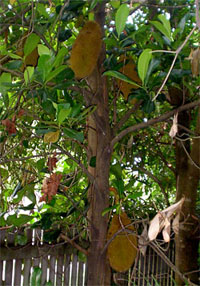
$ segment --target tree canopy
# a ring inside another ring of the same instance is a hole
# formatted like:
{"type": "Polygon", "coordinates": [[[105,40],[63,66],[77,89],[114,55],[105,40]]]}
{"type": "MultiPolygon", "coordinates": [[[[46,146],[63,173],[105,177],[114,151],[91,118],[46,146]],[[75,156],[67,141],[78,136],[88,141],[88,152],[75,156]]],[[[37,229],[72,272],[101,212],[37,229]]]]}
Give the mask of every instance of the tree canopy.
{"type": "MultiPolygon", "coordinates": [[[[0,9],[0,181],[1,188],[0,199],[0,227],[13,226],[19,227],[28,224],[48,230],[45,239],[53,242],[64,232],[70,239],[77,237],[78,241],[91,239],[96,235],[94,226],[98,223],[103,235],[98,240],[105,241],[109,221],[113,213],[119,214],[124,211],[131,219],[152,218],[156,213],[182,197],[192,197],[194,203],[190,212],[190,206],[185,207],[185,211],[195,215],[196,193],[185,192],[177,186],[177,178],[191,176],[196,186],[192,189],[198,190],[200,158],[199,141],[200,126],[198,108],[200,104],[199,91],[199,64],[200,60],[199,33],[200,26],[198,6],[198,1],[187,0],[171,1],[106,1],[102,0],[84,1],[73,0],[67,1],[58,0],[50,1],[4,0],[0,9]],[[188,169],[185,162],[195,168],[185,175],[180,171],[188,169]]],[[[90,273],[88,285],[92,285],[94,277],[90,273]]],[[[91,247],[102,249],[105,245],[104,241],[101,245],[91,247]]],[[[97,285],[108,285],[100,279],[97,285]]],[[[138,234],[142,233],[139,227],[138,234]]]]}

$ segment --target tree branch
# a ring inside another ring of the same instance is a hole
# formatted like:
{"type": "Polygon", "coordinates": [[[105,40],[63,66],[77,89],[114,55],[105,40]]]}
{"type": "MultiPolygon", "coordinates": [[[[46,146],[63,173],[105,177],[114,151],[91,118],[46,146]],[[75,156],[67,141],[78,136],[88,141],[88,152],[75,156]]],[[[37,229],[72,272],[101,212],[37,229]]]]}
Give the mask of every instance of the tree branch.
{"type": "Polygon", "coordinates": [[[138,102],[129,110],[127,112],[114,127],[113,130],[113,134],[115,134],[123,125],[129,118],[133,113],[134,112],[139,108],[142,102],[142,100],[141,100],[138,102]]]}
{"type": "Polygon", "coordinates": [[[174,115],[175,113],[190,109],[195,107],[196,106],[200,105],[200,99],[199,99],[195,101],[181,106],[162,115],[158,117],[151,119],[146,122],[142,122],[138,124],[131,126],[127,128],[122,131],[115,137],[113,139],[111,142],[111,148],[113,148],[116,143],[120,141],[123,137],[132,132],[134,132],[148,127],[160,122],[162,122],[174,115]]]}

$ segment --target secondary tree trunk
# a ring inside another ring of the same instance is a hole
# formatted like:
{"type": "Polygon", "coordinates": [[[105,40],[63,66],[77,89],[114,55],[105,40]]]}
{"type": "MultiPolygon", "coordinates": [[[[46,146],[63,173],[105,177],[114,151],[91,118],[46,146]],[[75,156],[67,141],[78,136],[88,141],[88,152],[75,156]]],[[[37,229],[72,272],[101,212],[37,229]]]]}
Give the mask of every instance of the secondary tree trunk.
{"type": "MultiPolygon", "coordinates": [[[[197,194],[197,190],[200,178],[200,139],[192,139],[191,149],[189,145],[189,140],[185,141],[181,141],[177,140],[176,145],[176,158],[177,180],[177,200],[178,200],[185,196],[185,201],[182,209],[182,213],[180,221],[180,230],[176,238],[176,265],[180,272],[184,274],[194,283],[198,284],[198,265],[197,261],[198,255],[198,234],[197,232],[198,222],[195,215],[195,211],[197,194]]],[[[179,124],[188,128],[189,126],[189,116],[187,112],[183,112],[179,114],[179,124]]],[[[196,133],[200,136],[200,109],[199,109],[197,121],[196,133]]],[[[186,285],[183,280],[176,274],[176,282],[178,286],[186,285]]],[[[183,130],[179,130],[180,139],[188,139],[182,134],[186,132],[182,129],[183,130]]]]}
{"type": "MultiPolygon", "coordinates": [[[[88,148],[89,152],[88,157],[88,162],[92,156],[96,156],[96,166],[94,167],[89,166],[88,171],[93,175],[95,179],[88,192],[88,198],[90,205],[88,213],[90,237],[90,246],[88,256],[88,269],[87,286],[98,286],[110,285],[110,269],[105,250],[103,252],[106,242],[108,223],[108,215],[102,216],[103,210],[109,206],[109,174],[111,154],[110,142],[111,140],[109,120],[108,99],[106,78],[102,76],[102,72],[103,62],[105,58],[105,48],[103,47],[98,63],[97,69],[93,73],[88,79],[88,84],[93,92],[93,96],[91,104],[96,105],[96,111],[88,117],[88,148]]],[[[96,6],[95,13],[95,19],[99,24],[103,31],[105,16],[105,3],[101,3],[96,6]]]]}

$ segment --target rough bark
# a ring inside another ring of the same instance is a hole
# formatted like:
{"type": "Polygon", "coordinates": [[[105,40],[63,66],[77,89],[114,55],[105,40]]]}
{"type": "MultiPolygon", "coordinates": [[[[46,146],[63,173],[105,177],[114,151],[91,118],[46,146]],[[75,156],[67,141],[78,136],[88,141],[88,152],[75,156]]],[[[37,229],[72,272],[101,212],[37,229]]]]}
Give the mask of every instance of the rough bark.
{"type": "MultiPolygon", "coordinates": [[[[92,104],[97,106],[96,111],[88,117],[88,162],[92,156],[96,156],[96,168],[88,166],[88,171],[93,174],[95,179],[93,184],[90,187],[88,194],[88,198],[90,205],[88,213],[90,238],[90,246],[88,254],[88,261],[87,286],[110,285],[110,267],[105,252],[102,254],[106,242],[108,222],[108,215],[102,216],[103,210],[109,206],[109,173],[111,154],[110,144],[111,140],[109,120],[107,86],[105,77],[102,77],[102,64],[105,58],[105,50],[103,46],[97,68],[87,80],[90,87],[93,93],[92,104]]],[[[105,4],[103,3],[96,6],[95,15],[95,19],[103,29],[105,17],[105,4]]]]}
{"type": "MultiPolygon", "coordinates": [[[[198,265],[197,261],[198,255],[198,243],[197,222],[195,214],[196,201],[197,195],[197,190],[200,178],[200,170],[198,166],[200,166],[200,138],[192,139],[191,148],[188,141],[182,141],[177,140],[176,145],[176,158],[177,180],[177,202],[181,197],[185,196],[185,201],[182,210],[182,215],[180,221],[180,230],[176,238],[176,265],[180,272],[184,274],[194,283],[198,284],[198,265]]],[[[179,114],[179,124],[185,127],[189,128],[189,114],[185,111],[179,114]]],[[[199,108],[196,131],[199,136],[200,133],[200,110],[199,108]]],[[[176,274],[176,282],[178,286],[185,285],[185,282],[176,274]]],[[[188,139],[183,136],[184,130],[179,130],[179,134],[181,139],[188,139]]]]}

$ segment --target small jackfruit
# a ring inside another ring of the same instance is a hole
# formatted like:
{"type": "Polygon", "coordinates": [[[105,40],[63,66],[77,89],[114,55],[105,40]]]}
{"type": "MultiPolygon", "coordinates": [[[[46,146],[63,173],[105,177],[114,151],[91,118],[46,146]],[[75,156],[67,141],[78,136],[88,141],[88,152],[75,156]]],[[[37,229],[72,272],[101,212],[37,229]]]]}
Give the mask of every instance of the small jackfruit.
{"type": "Polygon", "coordinates": [[[90,75],[94,69],[97,63],[98,58],[101,50],[102,42],[102,35],[101,28],[97,22],[93,21],[88,21],[84,26],[78,35],[72,48],[71,55],[69,63],[71,68],[74,72],[77,79],[80,79],[86,77],[90,75]]]}
{"type": "MultiPolygon", "coordinates": [[[[134,234],[123,231],[122,231],[112,240],[108,246],[107,253],[110,265],[113,269],[119,272],[124,272],[128,270],[132,265],[137,255],[137,238],[134,234]]],[[[125,212],[124,212],[119,215],[114,214],[107,236],[107,240],[109,241],[119,230],[128,225],[132,223],[125,212]]],[[[135,230],[132,224],[126,228],[133,231],[135,230]]]]}
{"type": "MultiPolygon", "coordinates": [[[[136,67],[132,59],[125,58],[125,60],[129,60],[129,62],[120,68],[122,69],[118,70],[123,74],[130,78],[132,80],[139,84],[141,84],[141,81],[137,74],[136,67]]],[[[131,93],[131,89],[138,89],[138,87],[134,85],[128,83],[124,81],[118,80],[118,86],[120,90],[123,94],[126,101],[128,99],[128,95],[131,93]]],[[[124,58],[121,59],[124,61],[124,58]]]]}

